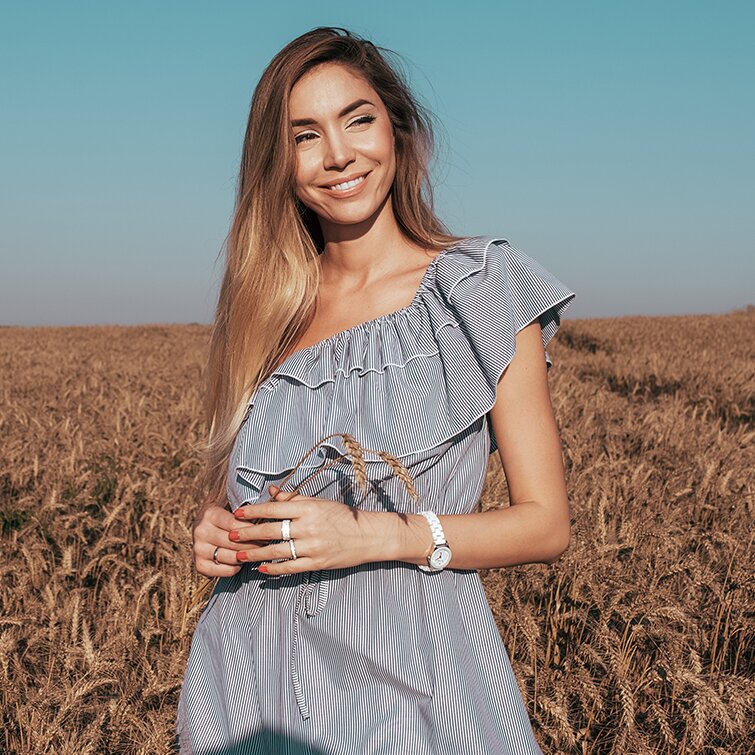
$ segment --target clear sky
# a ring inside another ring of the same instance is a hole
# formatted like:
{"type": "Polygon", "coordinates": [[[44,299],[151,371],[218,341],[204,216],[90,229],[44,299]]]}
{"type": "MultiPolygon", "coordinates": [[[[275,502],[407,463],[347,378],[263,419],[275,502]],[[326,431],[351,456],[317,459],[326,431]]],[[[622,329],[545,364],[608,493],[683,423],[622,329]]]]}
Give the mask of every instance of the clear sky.
{"type": "Polygon", "coordinates": [[[220,253],[230,222],[242,140],[252,92],[265,65],[286,42],[315,26],[342,25],[401,55],[416,93],[442,123],[435,180],[437,212],[455,234],[502,236],[544,265],[578,294],[569,312],[570,318],[725,312],[755,302],[755,58],[751,49],[755,6],[750,2],[581,2],[477,2],[359,2],[172,2],[39,2],[0,3],[0,325],[71,325],[97,323],[211,322],[222,268],[220,253]]]}

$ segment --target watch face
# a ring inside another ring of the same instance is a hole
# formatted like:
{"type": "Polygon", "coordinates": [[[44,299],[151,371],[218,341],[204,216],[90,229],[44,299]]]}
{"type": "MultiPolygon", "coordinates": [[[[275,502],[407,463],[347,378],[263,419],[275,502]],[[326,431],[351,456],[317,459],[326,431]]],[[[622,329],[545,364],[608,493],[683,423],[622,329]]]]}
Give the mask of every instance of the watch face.
{"type": "Polygon", "coordinates": [[[451,561],[451,551],[449,547],[445,546],[440,546],[435,550],[430,559],[431,567],[439,569],[443,568],[451,561]]]}

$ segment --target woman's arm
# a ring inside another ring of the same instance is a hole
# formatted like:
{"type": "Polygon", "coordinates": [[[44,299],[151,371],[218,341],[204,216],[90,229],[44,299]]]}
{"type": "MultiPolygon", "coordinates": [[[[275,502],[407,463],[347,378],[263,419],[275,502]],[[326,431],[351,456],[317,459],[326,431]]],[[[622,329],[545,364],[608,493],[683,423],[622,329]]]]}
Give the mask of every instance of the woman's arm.
{"type": "MultiPolygon", "coordinates": [[[[511,506],[503,509],[460,515],[438,515],[453,554],[448,568],[469,569],[494,568],[534,562],[553,563],[568,548],[570,537],[570,515],[560,441],[550,398],[544,350],[539,322],[535,320],[516,334],[516,354],[499,381],[495,406],[489,413],[509,489],[511,506]]],[[[385,530],[381,543],[376,543],[376,559],[400,560],[423,565],[434,546],[429,526],[423,515],[381,514],[385,530]]]]}

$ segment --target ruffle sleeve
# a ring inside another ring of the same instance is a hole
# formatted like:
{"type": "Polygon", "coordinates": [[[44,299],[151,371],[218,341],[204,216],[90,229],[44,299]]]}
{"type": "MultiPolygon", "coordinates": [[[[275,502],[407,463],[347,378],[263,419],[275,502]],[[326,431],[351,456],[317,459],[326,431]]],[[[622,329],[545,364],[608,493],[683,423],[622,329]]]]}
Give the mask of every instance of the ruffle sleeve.
{"type": "MultiPolygon", "coordinates": [[[[515,335],[537,318],[540,324],[547,368],[552,368],[552,360],[546,348],[560,326],[562,316],[576,295],[538,262],[503,239],[490,239],[480,260],[457,258],[437,270],[437,289],[445,297],[449,310],[457,317],[458,327],[438,333],[443,355],[459,352],[458,360],[446,359],[449,369],[456,369],[461,373],[452,379],[459,395],[468,395],[475,408],[473,414],[487,413],[495,404],[497,384],[515,354],[515,335]],[[465,386],[467,391],[457,390],[465,386]]],[[[489,427],[492,454],[498,448],[492,426],[489,427]]]]}
{"type": "MultiPolygon", "coordinates": [[[[576,294],[534,260],[502,239],[481,236],[468,238],[438,254],[430,264],[412,302],[404,308],[356,326],[290,355],[263,383],[252,398],[230,460],[228,493],[232,509],[259,499],[266,480],[283,477],[317,443],[318,450],[310,454],[300,468],[304,476],[329,459],[328,449],[347,453],[340,436],[318,443],[326,436],[336,433],[350,433],[366,448],[385,451],[399,458],[439,447],[471,426],[494,406],[498,381],[515,354],[515,334],[535,319],[539,319],[545,348],[559,327],[562,315],[576,294]]],[[[498,448],[492,428],[488,423],[491,453],[498,448]]],[[[367,453],[364,461],[385,464],[379,456],[367,453]]],[[[553,365],[546,350],[547,367],[553,365]]]]}

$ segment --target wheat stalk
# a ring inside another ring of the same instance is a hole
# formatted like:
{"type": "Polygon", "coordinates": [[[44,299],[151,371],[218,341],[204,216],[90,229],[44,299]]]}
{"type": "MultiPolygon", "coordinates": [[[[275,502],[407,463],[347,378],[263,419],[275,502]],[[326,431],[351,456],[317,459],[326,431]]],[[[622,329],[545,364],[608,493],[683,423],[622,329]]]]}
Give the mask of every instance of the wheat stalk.
{"type": "Polygon", "coordinates": [[[342,434],[344,445],[345,445],[351,458],[352,465],[356,482],[365,494],[367,491],[367,470],[362,447],[354,437],[348,434],[342,434]]]}
{"type": "Polygon", "coordinates": [[[211,577],[205,579],[199,587],[194,590],[189,600],[185,605],[183,626],[186,625],[185,621],[186,617],[194,611],[203,601],[207,594],[213,590],[219,579],[218,577],[211,577]]]}
{"type": "Polygon", "coordinates": [[[413,480],[407,469],[395,457],[388,453],[383,451],[376,451],[375,453],[381,457],[388,465],[396,476],[404,485],[412,500],[416,502],[419,496],[414,485],[413,480]]]}

